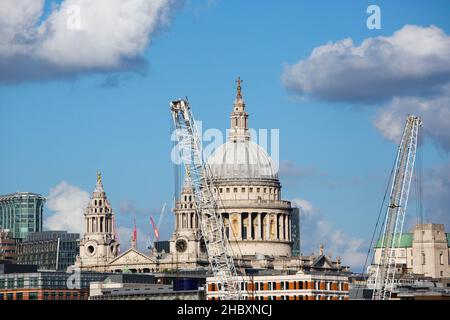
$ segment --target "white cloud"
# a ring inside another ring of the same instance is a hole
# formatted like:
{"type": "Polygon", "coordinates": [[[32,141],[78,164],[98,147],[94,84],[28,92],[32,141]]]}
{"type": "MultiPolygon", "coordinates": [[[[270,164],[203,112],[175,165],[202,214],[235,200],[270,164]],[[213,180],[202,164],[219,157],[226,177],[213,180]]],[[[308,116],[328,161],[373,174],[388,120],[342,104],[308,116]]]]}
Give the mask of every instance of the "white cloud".
{"type": "Polygon", "coordinates": [[[374,121],[376,128],[382,133],[384,137],[397,143],[400,141],[407,115],[412,114],[419,115],[422,119],[424,124],[423,129],[426,134],[441,148],[450,152],[450,85],[447,85],[438,95],[431,97],[396,97],[386,106],[379,111],[374,121]]]}
{"type": "Polygon", "coordinates": [[[448,163],[443,165],[437,166],[424,172],[423,181],[423,193],[425,210],[425,214],[428,222],[439,223],[445,224],[448,232],[450,225],[450,163],[448,163]]]}
{"type": "Polygon", "coordinates": [[[318,249],[322,243],[325,247],[325,254],[332,254],[335,256],[340,256],[344,265],[349,265],[353,271],[359,271],[363,266],[365,261],[367,248],[364,247],[365,244],[363,239],[357,238],[347,234],[341,230],[335,229],[331,223],[323,217],[319,209],[314,207],[310,201],[303,199],[292,199],[293,206],[301,208],[301,245],[303,254],[308,254],[312,252],[317,253],[318,249]]]}
{"type": "Polygon", "coordinates": [[[399,143],[407,115],[414,114],[422,117],[426,135],[442,149],[450,152],[450,70],[450,36],[436,26],[426,27],[407,25],[390,36],[385,37],[367,38],[358,46],[353,43],[352,39],[346,39],[315,48],[309,57],[285,68],[282,79],[288,89],[303,96],[310,96],[323,100],[335,102],[349,102],[358,105],[375,102],[379,106],[374,124],[384,137],[399,143]]]}
{"type": "Polygon", "coordinates": [[[44,220],[44,228],[51,230],[66,230],[70,232],[76,232],[82,234],[84,233],[84,211],[88,204],[89,200],[89,193],[64,181],[63,181],[51,189],[47,198],[47,207],[54,213],[44,220]]]}
{"type": "Polygon", "coordinates": [[[446,35],[444,31],[434,26],[426,27],[407,25],[390,36],[386,37],[367,38],[358,46],[354,45],[353,40],[349,38],[315,48],[306,60],[302,60],[295,64],[286,66],[282,76],[282,81],[287,88],[302,95],[309,95],[326,101],[351,102],[377,102],[384,101],[399,95],[415,95],[432,92],[450,81],[450,37],[446,35]]]}
{"type": "Polygon", "coordinates": [[[75,75],[81,73],[131,70],[142,64],[142,55],[152,39],[154,34],[160,27],[168,25],[170,9],[177,0],[94,0],[65,0],[59,5],[55,6],[45,21],[40,21],[43,11],[44,0],[27,0],[23,1],[5,0],[0,9],[0,82],[10,82],[75,75]],[[71,19],[78,17],[70,8],[79,8],[80,28],[72,28],[70,23],[71,19]]]}
{"type": "Polygon", "coordinates": [[[301,209],[301,213],[302,217],[314,215],[318,211],[313,207],[312,203],[307,200],[303,199],[298,198],[291,200],[292,205],[301,209]]]}

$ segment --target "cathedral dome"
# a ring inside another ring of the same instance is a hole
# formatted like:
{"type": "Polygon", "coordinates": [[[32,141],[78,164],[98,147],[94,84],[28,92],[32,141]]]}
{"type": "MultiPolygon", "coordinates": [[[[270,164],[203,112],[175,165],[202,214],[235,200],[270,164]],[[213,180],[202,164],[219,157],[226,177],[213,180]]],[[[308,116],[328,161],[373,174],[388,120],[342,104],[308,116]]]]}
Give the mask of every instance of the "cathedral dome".
{"type": "Polygon", "coordinates": [[[274,179],[278,179],[277,168],[268,154],[261,146],[249,140],[244,139],[242,140],[230,141],[217,148],[213,154],[208,158],[208,163],[213,175],[217,179],[274,179]]]}

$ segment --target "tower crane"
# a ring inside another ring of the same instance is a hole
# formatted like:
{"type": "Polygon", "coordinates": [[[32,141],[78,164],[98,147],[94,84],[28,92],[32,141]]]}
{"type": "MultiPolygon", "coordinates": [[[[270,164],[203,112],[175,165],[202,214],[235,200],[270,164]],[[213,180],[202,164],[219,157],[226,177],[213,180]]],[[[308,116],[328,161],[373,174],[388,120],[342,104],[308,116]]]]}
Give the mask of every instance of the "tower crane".
{"type": "Polygon", "coordinates": [[[398,150],[394,168],[393,179],[391,187],[389,205],[388,204],[381,240],[381,256],[375,272],[374,290],[372,300],[383,300],[390,299],[394,283],[396,271],[396,256],[400,244],[410,188],[412,179],[417,149],[419,132],[422,126],[422,122],[419,116],[409,115],[407,119],[402,138],[398,150]]]}
{"type": "Polygon", "coordinates": [[[230,244],[224,231],[224,227],[222,218],[218,211],[218,206],[213,194],[213,176],[208,164],[204,161],[201,142],[194,118],[187,99],[181,99],[170,102],[170,107],[179,148],[181,152],[181,157],[184,164],[186,174],[193,190],[196,214],[200,223],[200,229],[206,245],[208,259],[214,276],[218,283],[218,289],[220,293],[220,299],[225,300],[240,300],[242,297],[239,285],[237,273],[230,244]]]}

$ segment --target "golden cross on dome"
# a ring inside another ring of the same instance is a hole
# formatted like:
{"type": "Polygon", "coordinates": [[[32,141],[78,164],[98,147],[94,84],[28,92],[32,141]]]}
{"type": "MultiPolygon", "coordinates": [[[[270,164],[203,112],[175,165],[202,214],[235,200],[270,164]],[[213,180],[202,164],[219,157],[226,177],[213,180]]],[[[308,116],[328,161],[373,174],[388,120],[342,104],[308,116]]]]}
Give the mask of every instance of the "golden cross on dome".
{"type": "Polygon", "coordinates": [[[97,173],[97,182],[101,182],[101,173],[99,170],[97,173]]]}
{"type": "Polygon", "coordinates": [[[241,84],[243,81],[239,76],[237,80],[236,79],[237,87],[237,97],[238,99],[242,99],[241,90],[241,84]]]}

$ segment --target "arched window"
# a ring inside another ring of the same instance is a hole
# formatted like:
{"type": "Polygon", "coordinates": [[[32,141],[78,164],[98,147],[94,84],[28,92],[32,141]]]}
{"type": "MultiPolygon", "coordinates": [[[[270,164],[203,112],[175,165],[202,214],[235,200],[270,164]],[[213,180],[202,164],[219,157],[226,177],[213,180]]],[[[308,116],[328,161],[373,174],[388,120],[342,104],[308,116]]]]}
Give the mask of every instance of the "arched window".
{"type": "Polygon", "coordinates": [[[443,252],[440,252],[440,264],[443,265],[444,265],[444,256],[443,252]]]}

